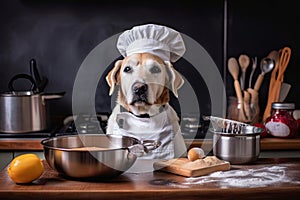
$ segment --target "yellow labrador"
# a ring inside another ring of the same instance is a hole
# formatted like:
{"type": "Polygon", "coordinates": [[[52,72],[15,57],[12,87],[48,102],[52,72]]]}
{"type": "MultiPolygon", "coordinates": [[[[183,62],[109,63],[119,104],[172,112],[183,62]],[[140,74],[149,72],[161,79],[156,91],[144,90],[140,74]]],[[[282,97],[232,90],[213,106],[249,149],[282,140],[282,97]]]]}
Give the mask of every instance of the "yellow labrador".
{"type": "Polygon", "coordinates": [[[117,85],[118,91],[117,103],[113,111],[108,120],[107,134],[119,134],[132,136],[142,140],[145,139],[152,139],[159,140],[162,144],[160,147],[152,152],[149,158],[171,158],[185,156],[186,148],[180,129],[178,116],[174,109],[169,104],[169,91],[172,90],[175,96],[178,97],[178,89],[183,85],[184,81],[180,74],[175,70],[169,61],[164,61],[159,57],[149,53],[137,53],[120,60],[116,61],[114,68],[108,74],[106,79],[110,87],[109,95],[112,95],[117,85]]]}

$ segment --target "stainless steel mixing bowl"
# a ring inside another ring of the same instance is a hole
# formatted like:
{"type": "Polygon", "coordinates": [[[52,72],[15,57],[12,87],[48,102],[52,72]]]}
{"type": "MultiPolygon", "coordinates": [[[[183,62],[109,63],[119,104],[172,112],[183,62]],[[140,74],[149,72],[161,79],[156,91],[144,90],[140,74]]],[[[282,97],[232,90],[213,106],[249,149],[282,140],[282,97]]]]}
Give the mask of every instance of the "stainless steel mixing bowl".
{"type": "Polygon", "coordinates": [[[135,162],[138,156],[142,156],[143,152],[148,150],[157,148],[160,144],[159,142],[151,141],[142,142],[132,137],[114,135],[94,134],[80,134],[82,135],[59,136],[42,140],[41,143],[44,149],[44,155],[50,167],[62,174],[70,177],[77,178],[114,177],[119,175],[128,170],[135,162]]]}
{"type": "Polygon", "coordinates": [[[213,154],[218,157],[224,160],[228,161],[232,164],[243,164],[250,163],[256,161],[259,156],[260,152],[260,134],[264,129],[248,125],[250,126],[243,126],[238,133],[231,132],[215,131],[211,131],[214,133],[213,138],[213,154]]]}

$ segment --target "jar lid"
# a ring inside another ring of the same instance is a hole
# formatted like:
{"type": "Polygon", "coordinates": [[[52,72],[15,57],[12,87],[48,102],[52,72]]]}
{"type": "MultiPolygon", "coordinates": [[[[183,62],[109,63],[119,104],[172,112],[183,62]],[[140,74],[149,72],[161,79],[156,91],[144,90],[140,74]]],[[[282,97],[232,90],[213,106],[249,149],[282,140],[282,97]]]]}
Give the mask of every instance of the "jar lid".
{"type": "Polygon", "coordinates": [[[287,110],[295,109],[295,103],[287,103],[277,102],[273,102],[272,104],[272,108],[275,109],[289,109],[287,110]]]}

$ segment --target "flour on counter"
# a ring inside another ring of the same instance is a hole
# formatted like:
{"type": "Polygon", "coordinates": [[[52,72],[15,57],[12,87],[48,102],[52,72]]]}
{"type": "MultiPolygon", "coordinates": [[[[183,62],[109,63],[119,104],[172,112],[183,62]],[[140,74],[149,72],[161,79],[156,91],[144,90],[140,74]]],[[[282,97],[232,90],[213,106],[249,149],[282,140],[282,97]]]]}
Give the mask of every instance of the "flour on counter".
{"type": "Polygon", "coordinates": [[[190,178],[186,178],[186,182],[182,183],[187,185],[204,184],[211,182],[214,182],[225,188],[228,187],[265,187],[272,184],[290,182],[290,179],[286,175],[285,171],[286,167],[278,166],[273,166],[271,167],[265,167],[257,169],[232,170],[226,171],[221,171],[212,173],[209,175],[200,177],[190,178]]]}

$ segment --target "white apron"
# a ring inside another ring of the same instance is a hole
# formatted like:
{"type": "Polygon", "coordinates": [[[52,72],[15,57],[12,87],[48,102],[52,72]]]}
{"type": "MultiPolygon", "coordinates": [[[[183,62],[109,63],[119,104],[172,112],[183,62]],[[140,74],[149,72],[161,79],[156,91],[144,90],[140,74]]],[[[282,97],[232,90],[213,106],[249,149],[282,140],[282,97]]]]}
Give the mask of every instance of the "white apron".
{"type": "Polygon", "coordinates": [[[112,134],[116,134],[128,136],[137,138],[141,141],[146,140],[153,140],[161,142],[161,145],[156,149],[149,151],[149,153],[145,154],[138,159],[169,159],[186,156],[186,148],[183,137],[181,133],[180,127],[176,118],[172,120],[170,116],[175,113],[169,113],[172,112],[176,112],[167,105],[163,108],[163,111],[154,116],[148,118],[144,118],[138,117],[128,112],[121,112],[116,115],[116,123],[114,123],[114,128],[112,134]]]}

